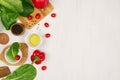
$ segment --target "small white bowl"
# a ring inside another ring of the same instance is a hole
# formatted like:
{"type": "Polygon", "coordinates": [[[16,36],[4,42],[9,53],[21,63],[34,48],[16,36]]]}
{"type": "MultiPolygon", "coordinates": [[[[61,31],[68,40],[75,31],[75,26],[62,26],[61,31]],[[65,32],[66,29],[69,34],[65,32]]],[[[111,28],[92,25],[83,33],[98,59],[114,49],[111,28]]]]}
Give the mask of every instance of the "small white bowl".
{"type": "Polygon", "coordinates": [[[8,49],[9,51],[9,47],[5,52],[5,56],[4,54],[5,58],[5,60],[10,63],[12,64],[16,64],[17,63],[21,60],[22,54],[21,50],[19,49],[18,55],[20,55],[20,59],[15,61],[10,60],[7,56],[7,54],[6,56],[8,49]]]}

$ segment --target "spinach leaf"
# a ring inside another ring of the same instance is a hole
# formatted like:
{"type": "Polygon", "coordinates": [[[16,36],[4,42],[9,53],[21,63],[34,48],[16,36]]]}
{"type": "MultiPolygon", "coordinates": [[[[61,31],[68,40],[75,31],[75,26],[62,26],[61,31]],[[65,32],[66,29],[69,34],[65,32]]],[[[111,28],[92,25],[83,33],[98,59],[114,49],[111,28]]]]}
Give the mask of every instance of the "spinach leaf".
{"type": "Polygon", "coordinates": [[[15,56],[18,54],[19,50],[19,43],[18,42],[14,42],[10,47],[6,54],[9,59],[13,61],[15,60],[15,56]]]}
{"type": "Polygon", "coordinates": [[[16,23],[17,19],[19,15],[19,13],[23,12],[23,6],[21,0],[0,0],[0,14],[1,20],[6,30],[9,30],[12,24],[16,23]]]}
{"type": "Polygon", "coordinates": [[[11,10],[10,11],[19,13],[23,12],[23,8],[21,0],[0,0],[0,5],[1,5],[7,9],[7,10],[11,10]]]}
{"type": "Polygon", "coordinates": [[[8,30],[9,30],[12,24],[16,23],[18,15],[20,15],[18,13],[8,12],[4,12],[3,14],[2,12],[1,19],[1,20],[3,24],[7,31],[8,30]]]}
{"type": "Polygon", "coordinates": [[[16,23],[18,16],[20,15],[25,17],[32,13],[34,10],[34,6],[32,4],[31,0],[0,0],[0,14],[1,20],[6,30],[9,30],[12,24],[16,23]]]}
{"type": "Polygon", "coordinates": [[[34,6],[32,5],[31,0],[21,0],[22,2],[23,8],[23,12],[19,14],[22,16],[26,17],[30,15],[34,10],[34,6]]]}
{"type": "Polygon", "coordinates": [[[0,17],[2,13],[2,6],[0,4],[0,17]]]}
{"type": "Polygon", "coordinates": [[[20,15],[18,13],[12,12],[9,11],[9,13],[2,5],[0,8],[1,13],[0,11],[0,14],[1,20],[3,24],[7,31],[8,30],[9,30],[12,24],[16,22],[17,21],[17,17],[20,15]]]}
{"type": "Polygon", "coordinates": [[[36,69],[33,65],[29,64],[25,64],[21,66],[8,76],[7,77],[2,79],[3,80],[34,80],[34,78],[35,78],[37,73],[36,69]]]}

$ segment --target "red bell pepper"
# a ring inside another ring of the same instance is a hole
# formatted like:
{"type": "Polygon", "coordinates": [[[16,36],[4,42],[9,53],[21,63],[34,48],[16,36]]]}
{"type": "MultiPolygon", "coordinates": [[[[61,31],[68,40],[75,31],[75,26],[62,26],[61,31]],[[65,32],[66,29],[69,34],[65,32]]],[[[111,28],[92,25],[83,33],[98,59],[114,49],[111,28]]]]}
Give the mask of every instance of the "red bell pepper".
{"type": "Polygon", "coordinates": [[[50,0],[32,0],[33,3],[36,8],[40,9],[41,8],[45,8],[47,5],[49,1],[50,0]]]}
{"type": "Polygon", "coordinates": [[[32,55],[31,58],[32,63],[41,64],[45,59],[45,53],[38,50],[35,50],[32,55]]]}

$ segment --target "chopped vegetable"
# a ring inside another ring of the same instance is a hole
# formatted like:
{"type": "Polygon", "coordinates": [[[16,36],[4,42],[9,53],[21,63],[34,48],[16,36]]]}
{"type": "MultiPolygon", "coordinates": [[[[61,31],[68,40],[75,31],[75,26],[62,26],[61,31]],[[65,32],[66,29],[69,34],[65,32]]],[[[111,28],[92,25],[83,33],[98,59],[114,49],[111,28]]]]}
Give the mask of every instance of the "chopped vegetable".
{"type": "Polygon", "coordinates": [[[34,78],[35,78],[37,73],[36,69],[33,65],[29,64],[25,64],[21,66],[12,73],[5,78],[1,79],[4,80],[34,80],[34,78]]]}
{"type": "Polygon", "coordinates": [[[15,58],[17,54],[18,56],[19,48],[19,43],[18,42],[14,42],[10,47],[6,54],[8,56],[6,57],[13,61],[15,61],[15,58]]]}

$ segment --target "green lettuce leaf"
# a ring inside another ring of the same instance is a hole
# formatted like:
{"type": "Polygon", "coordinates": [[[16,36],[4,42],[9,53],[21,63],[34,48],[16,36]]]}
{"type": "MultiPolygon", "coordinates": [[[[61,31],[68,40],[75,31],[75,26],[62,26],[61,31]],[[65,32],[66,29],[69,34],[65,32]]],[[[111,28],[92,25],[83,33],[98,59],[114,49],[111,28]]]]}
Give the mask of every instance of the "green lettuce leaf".
{"type": "Polygon", "coordinates": [[[2,12],[1,19],[1,20],[6,30],[9,30],[12,24],[16,23],[17,19],[17,17],[20,15],[18,13],[8,12],[9,13],[5,12],[3,14],[2,12]]]}
{"type": "Polygon", "coordinates": [[[26,17],[30,15],[34,10],[34,7],[32,3],[31,4],[31,0],[21,0],[22,2],[23,8],[23,12],[19,14],[22,16],[26,17]]]}
{"type": "Polygon", "coordinates": [[[14,12],[7,11],[3,6],[0,6],[0,16],[2,23],[7,31],[8,30],[9,30],[12,24],[13,24],[17,21],[17,17],[20,15],[18,13],[14,12]]]}
{"type": "Polygon", "coordinates": [[[21,66],[8,76],[7,77],[2,79],[3,80],[34,80],[34,78],[35,78],[37,73],[36,69],[33,65],[29,64],[25,64],[21,66]]]}
{"type": "Polygon", "coordinates": [[[21,0],[0,0],[0,5],[1,5],[6,8],[6,9],[11,11],[14,12],[20,13],[23,12],[23,6],[21,0]]]}
{"type": "Polygon", "coordinates": [[[19,50],[19,43],[18,42],[14,42],[10,47],[6,54],[9,59],[13,61],[15,61],[15,56],[18,54],[19,50]]]}
{"type": "Polygon", "coordinates": [[[0,4],[0,17],[2,13],[2,6],[0,4]]]}

